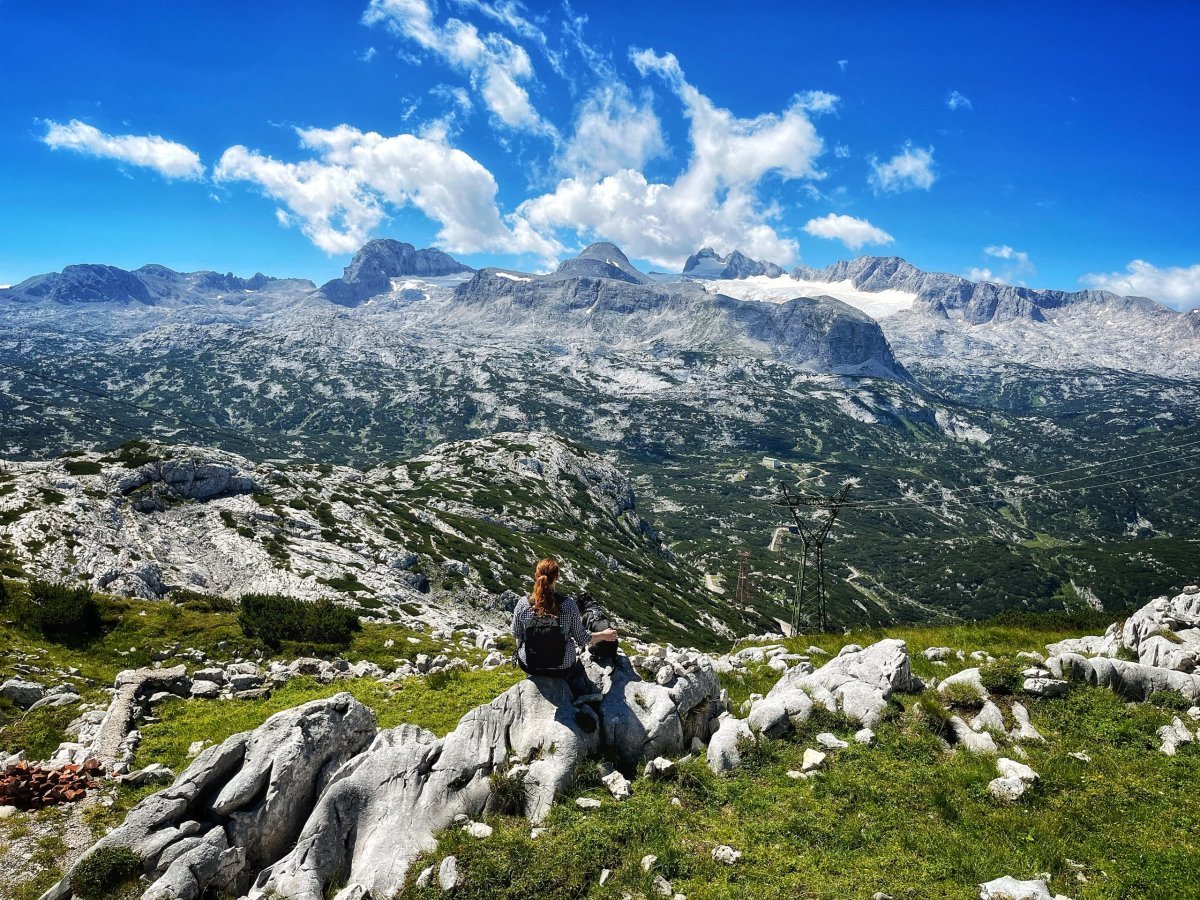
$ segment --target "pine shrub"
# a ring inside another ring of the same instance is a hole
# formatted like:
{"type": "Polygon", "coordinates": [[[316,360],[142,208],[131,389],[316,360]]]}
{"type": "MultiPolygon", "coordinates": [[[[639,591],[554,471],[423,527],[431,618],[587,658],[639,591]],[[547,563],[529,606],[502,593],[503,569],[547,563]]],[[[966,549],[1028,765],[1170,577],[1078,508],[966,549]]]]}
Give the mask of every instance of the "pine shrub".
{"type": "Polygon", "coordinates": [[[127,894],[123,889],[135,884],[142,868],[142,862],[135,852],[127,846],[111,846],[100,848],[80,861],[70,875],[70,889],[81,900],[110,900],[127,894]]]}
{"type": "Polygon", "coordinates": [[[362,630],[356,611],[336,604],[328,599],[309,601],[283,595],[247,594],[240,598],[239,624],[247,637],[256,638],[277,651],[285,642],[305,645],[318,650],[332,650],[343,649],[349,645],[355,632],[362,630]]]}
{"type": "Polygon", "coordinates": [[[101,626],[99,608],[91,590],[86,587],[74,587],[61,583],[33,580],[28,585],[28,596],[20,611],[25,626],[40,633],[48,639],[57,641],[90,637],[98,633],[101,626]]]}

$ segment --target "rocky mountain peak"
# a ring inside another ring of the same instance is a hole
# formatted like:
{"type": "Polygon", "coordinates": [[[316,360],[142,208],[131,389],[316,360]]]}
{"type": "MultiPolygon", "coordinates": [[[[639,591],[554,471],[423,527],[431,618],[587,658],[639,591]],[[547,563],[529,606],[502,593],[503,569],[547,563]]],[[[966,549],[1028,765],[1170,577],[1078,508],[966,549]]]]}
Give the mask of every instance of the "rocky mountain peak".
{"type": "Polygon", "coordinates": [[[376,295],[391,291],[391,278],[414,277],[437,277],[475,271],[441,250],[430,248],[417,249],[412,244],[391,239],[372,239],[357,252],[341,278],[332,280],[321,287],[320,291],[332,302],[344,305],[355,305],[376,295]]]}
{"type": "Polygon", "coordinates": [[[32,277],[0,293],[17,299],[46,300],[58,303],[133,302],[152,304],[154,299],[144,282],[131,272],[113,266],[98,264],[77,264],[65,267],[61,273],[51,273],[32,277]]]}
{"type": "Polygon", "coordinates": [[[695,278],[731,279],[760,276],[777,277],[783,275],[783,270],[774,263],[756,261],[745,255],[739,250],[735,250],[723,258],[711,247],[705,246],[687,259],[682,274],[695,278]]]}
{"type": "Polygon", "coordinates": [[[620,248],[609,242],[598,242],[590,245],[578,254],[575,258],[563,261],[556,270],[553,277],[558,278],[575,278],[580,277],[613,279],[636,284],[648,284],[651,279],[634,267],[620,248]]]}

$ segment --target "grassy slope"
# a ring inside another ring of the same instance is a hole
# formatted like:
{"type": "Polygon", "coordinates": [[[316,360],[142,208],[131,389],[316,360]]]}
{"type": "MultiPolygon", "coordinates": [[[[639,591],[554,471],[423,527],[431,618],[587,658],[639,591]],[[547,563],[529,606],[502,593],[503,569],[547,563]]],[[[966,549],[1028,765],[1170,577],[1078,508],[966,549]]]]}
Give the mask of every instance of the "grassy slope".
{"type": "MultiPolygon", "coordinates": [[[[897,898],[974,897],[976,883],[1008,873],[1023,878],[1050,871],[1054,890],[1075,898],[1188,897],[1200,859],[1200,812],[1188,799],[1200,777],[1200,750],[1189,744],[1174,759],[1159,755],[1153,729],[1169,720],[1173,712],[1148,705],[1129,708],[1107,691],[1078,686],[1065,700],[1023,700],[1049,744],[1025,746],[1043,783],[1011,807],[991,800],[985,786],[995,774],[992,758],[943,753],[936,739],[906,711],[915,698],[902,697],[873,745],[831,752],[825,775],[813,782],[788,779],[816,731],[829,729],[847,739],[854,727],[824,715],[802,733],[767,744],[730,778],[713,778],[700,760],[685,764],[680,784],[635,783],[633,798],[618,806],[592,781],[584,780],[576,794],[604,799],[601,810],[583,813],[568,799],[553,811],[548,830],[533,842],[523,819],[497,817],[495,836],[483,842],[449,832],[429,863],[456,852],[464,883],[457,896],[494,898],[651,896],[650,879],[638,865],[646,853],[660,857],[656,869],[691,898],[778,897],[865,898],[882,889],[897,898]],[[731,844],[746,856],[733,868],[711,862],[710,852],[719,843],[731,844]],[[1087,883],[1077,882],[1070,860],[1082,864],[1087,883]],[[1069,757],[1076,749],[1091,753],[1090,765],[1069,757]],[[614,870],[606,886],[597,885],[602,868],[614,870]]],[[[261,702],[173,701],[157,709],[159,721],[145,725],[137,764],[160,761],[179,769],[192,740],[216,740],[259,723],[273,711],[346,689],[375,709],[384,727],[410,720],[444,734],[467,709],[494,696],[517,677],[510,668],[435,681],[412,679],[395,692],[366,679],[324,686],[299,678],[261,702]]],[[[1098,629],[980,624],[938,628],[891,628],[886,635],[906,638],[917,674],[944,676],[967,662],[938,667],[919,656],[926,646],[944,645],[1002,656],[1098,629]]],[[[98,675],[127,661],[103,649],[132,646],[123,637],[168,626],[160,604],[131,603],[119,629],[88,650],[46,649],[49,656],[98,675]]],[[[225,614],[196,614],[186,643],[200,646],[235,627],[225,614]]],[[[130,806],[153,788],[119,791],[112,810],[97,807],[87,817],[97,832],[119,820],[130,806]]],[[[777,675],[764,667],[726,682],[735,703],[772,685],[777,675]]],[[[849,635],[804,636],[788,643],[797,651],[817,643],[833,653],[846,642],[870,643],[883,632],[856,632],[849,635]]],[[[0,822],[0,845],[18,830],[60,814],[50,811],[0,822]]],[[[371,627],[359,638],[368,658],[382,651],[383,636],[371,627]]],[[[399,635],[391,655],[406,653],[407,641],[399,635]]],[[[438,896],[410,887],[404,896],[438,896]]],[[[7,629],[0,638],[30,640],[7,629]]]]}
{"type": "MultiPolygon", "coordinates": [[[[916,698],[902,696],[872,747],[852,746],[830,753],[825,774],[813,782],[789,779],[816,732],[830,729],[848,741],[856,727],[822,715],[792,737],[767,743],[733,777],[715,778],[700,759],[685,765],[678,785],[637,781],[632,800],[617,805],[595,786],[576,792],[605,801],[601,810],[584,813],[567,800],[555,809],[547,832],[531,841],[527,822],[498,817],[495,837],[479,842],[459,832],[448,833],[429,863],[455,852],[463,882],[459,897],[506,898],[652,896],[651,877],[661,873],[690,898],[868,898],[880,890],[899,898],[975,898],[978,884],[1007,873],[1025,879],[1049,871],[1052,888],[1074,898],[1178,898],[1193,895],[1200,854],[1200,811],[1189,799],[1200,776],[1200,751],[1186,745],[1174,759],[1158,754],[1154,730],[1175,713],[1149,705],[1129,707],[1107,690],[1078,686],[1065,700],[1022,699],[1048,744],[1026,744],[1029,764],[1041,775],[1042,783],[1016,805],[992,801],[985,786],[996,775],[994,758],[944,752],[936,738],[908,712],[916,698]],[[727,843],[746,854],[733,868],[711,861],[712,847],[727,843]],[[640,859],[650,853],[660,858],[651,874],[642,873],[640,859]],[[1085,749],[1093,760],[1086,764],[1067,754],[1085,749]],[[597,883],[604,867],[614,872],[603,888],[597,883]]],[[[967,662],[939,668],[918,655],[927,646],[945,645],[1002,656],[1080,632],[1009,626],[968,625],[949,628],[913,628],[888,631],[907,640],[919,674],[944,676],[967,662]]],[[[763,669],[726,683],[736,701],[775,682],[776,673],[763,669]]],[[[866,644],[881,634],[863,632],[787,642],[801,651],[811,642],[835,651],[848,640],[866,644]]],[[[403,897],[437,897],[437,889],[422,891],[410,886],[403,897]]]]}

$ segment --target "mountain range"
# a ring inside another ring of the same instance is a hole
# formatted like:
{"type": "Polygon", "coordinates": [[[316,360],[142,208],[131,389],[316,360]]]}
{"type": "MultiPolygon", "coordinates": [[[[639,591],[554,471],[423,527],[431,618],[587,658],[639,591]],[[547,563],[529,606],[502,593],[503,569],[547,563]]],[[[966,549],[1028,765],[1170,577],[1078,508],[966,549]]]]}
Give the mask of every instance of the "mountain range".
{"type": "MultiPolygon", "coordinates": [[[[135,437],[241,455],[256,464],[353,466],[363,471],[413,458],[449,441],[478,440],[503,432],[552,433],[604,455],[629,475],[644,518],[654,523],[674,556],[720,599],[737,546],[753,552],[756,623],[785,617],[795,573],[790,539],[771,539],[783,519],[771,500],[781,476],[826,493],[848,479],[864,505],[840,518],[830,556],[836,614],[844,621],[883,622],[986,614],[1015,604],[1037,608],[1083,602],[1115,608],[1197,575],[1200,499],[1183,463],[1200,418],[1200,316],[1102,292],[1037,291],[921,272],[902,260],[872,257],[788,273],[735,252],[723,257],[705,247],[677,274],[639,271],[612,243],[598,243],[542,275],[492,267],[475,270],[442,253],[388,239],[365,244],[340,278],[319,287],[305,280],[76,265],[0,291],[0,455],[15,462],[115,447],[135,437]]],[[[0,550],[29,563],[31,542],[0,520],[0,550]]]]}

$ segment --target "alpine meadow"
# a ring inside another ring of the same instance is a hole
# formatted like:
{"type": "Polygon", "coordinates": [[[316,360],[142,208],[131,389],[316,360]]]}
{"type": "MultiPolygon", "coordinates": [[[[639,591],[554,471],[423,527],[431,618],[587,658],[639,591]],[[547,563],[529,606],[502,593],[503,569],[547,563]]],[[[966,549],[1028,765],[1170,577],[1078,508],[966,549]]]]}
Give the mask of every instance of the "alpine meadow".
{"type": "Polygon", "coordinates": [[[987,5],[592,4],[479,0],[134,3],[0,6],[10,51],[0,153],[0,535],[0,900],[655,900],[1189,900],[1200,891],[1200,418],[1200,127],[1185,113],[1200,103],[1200,10],[1195,4],[987,5]]]}

